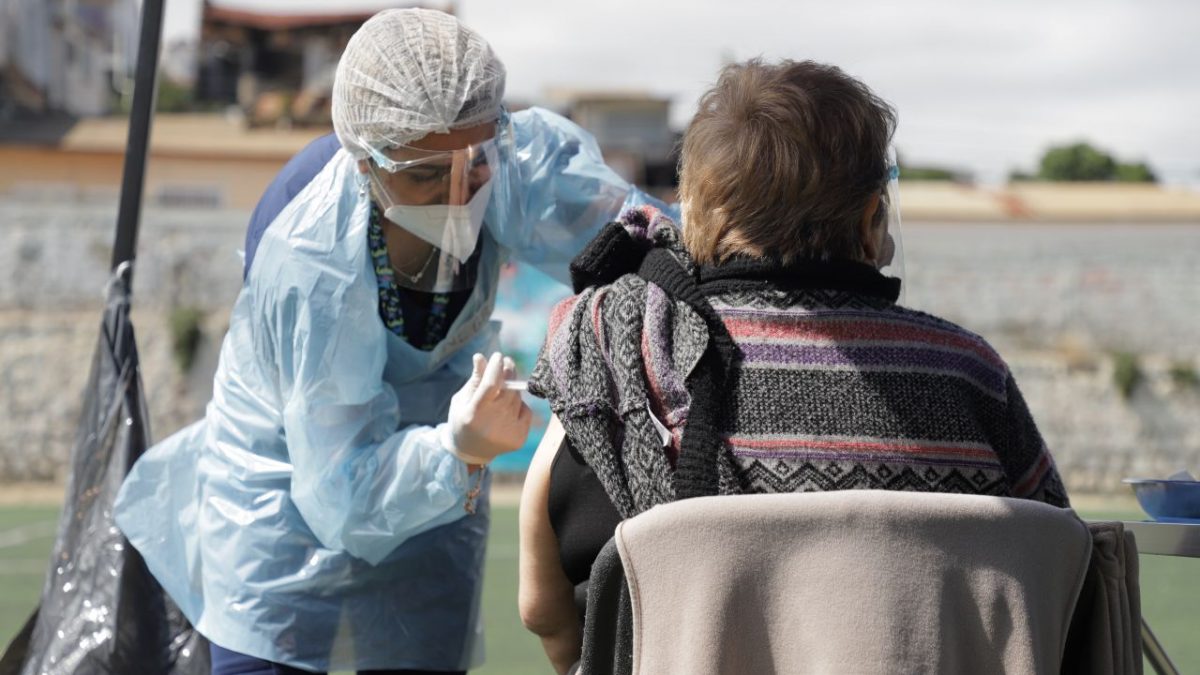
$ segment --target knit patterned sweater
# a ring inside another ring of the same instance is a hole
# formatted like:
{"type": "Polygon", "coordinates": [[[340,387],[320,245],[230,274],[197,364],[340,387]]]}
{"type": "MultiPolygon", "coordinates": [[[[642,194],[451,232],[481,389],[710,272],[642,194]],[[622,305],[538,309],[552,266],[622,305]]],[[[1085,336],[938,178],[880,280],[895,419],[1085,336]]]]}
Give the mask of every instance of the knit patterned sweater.
{"type": "Polygon", "coordinates": [[[603,271],[598,275],[577,274],[577,293],[553,311],[548,336],[529,388],[549,401],[573,444],[595,472],[622,518],[677,498],[684,437],[703,379],[698,377],[703,355],[721,339],[732,344],[727,371],[718,381],[704,433],[716,435],[714,491],[722,494],[869,489],[969,493],[1030,498],[1065,507],[1068,500],[1054,464],[1006,364],[984,339],[948,321],[895,304],[899,286],[870,267],[854,262],[806,262],[789,265],[743,259],[713,269],[694,266],[679,245],[675,225],[653,211],[626,213],[617,232],[608,231],[581,255],[582,266],[603,271]],[[667,250],[704,299],[689,302],[634,273],[618,274],[652,249],[667,250]]]}

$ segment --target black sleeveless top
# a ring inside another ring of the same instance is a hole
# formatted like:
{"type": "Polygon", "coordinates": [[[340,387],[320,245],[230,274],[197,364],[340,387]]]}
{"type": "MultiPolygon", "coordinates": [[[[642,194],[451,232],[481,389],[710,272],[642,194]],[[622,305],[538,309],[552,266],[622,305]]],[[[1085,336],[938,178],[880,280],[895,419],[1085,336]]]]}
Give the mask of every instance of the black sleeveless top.
{"type": "Polygon", "coordinates": [[[616,526],[621,520],[599,480],[569,440],[563,440],[552,464],[548,505],[551,526],[557,538],[560,559],[568,580],[578,588],[589,578],[593,562],[605,544],[613,535],[616,526]]]}

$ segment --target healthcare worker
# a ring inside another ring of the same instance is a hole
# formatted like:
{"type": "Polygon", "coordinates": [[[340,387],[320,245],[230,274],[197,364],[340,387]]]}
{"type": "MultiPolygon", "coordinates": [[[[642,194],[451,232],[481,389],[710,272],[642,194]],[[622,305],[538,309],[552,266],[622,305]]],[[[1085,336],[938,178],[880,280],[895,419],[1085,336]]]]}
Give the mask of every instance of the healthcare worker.
{"type": "Polygon", "coordinates": [[[349,42],[335,76],[333,112],[336,137],[315,141],[288,164],[258,206],[248,238],[246,280],[232,312],[205,418],[153,447],[135,464],[117,499],[116,522],[196,628],[212,642],[214,673],[317,671],[460,672],[482,663],[481,584],[488,519],[488,461],[523,444],[529,428],[530,410],[503,382],[514,376],[511,362],[495,353],[499,325],[491,319],[500,267],[511,255],[565,281],[568,261],[600,228],[625,208],[652,202],[604,165],[594,140],[571,122],[538,108],[508,115],[502,107],[505,69],[483,38],[440,11],[388,10],[368,20],[349,42]]]}

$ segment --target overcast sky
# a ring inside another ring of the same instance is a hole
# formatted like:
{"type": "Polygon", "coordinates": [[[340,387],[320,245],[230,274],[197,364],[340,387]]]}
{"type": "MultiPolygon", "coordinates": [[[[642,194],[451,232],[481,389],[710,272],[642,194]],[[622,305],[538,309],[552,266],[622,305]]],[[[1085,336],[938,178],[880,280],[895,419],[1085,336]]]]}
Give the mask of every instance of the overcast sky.
{"type": "MultiPolygon", "coordinates": [[[[635,89],[672,97],[674,125],[684,127],[700,93],[713,81],[723,59],[770,58],[812,59],[835,64],[862,80],[898,109],[900,122],[895,145],[910,163],[935,163],[968,169],[987,182],[1001,180],[1012,168],[1031,170],[1046,145],[1084,138],[1126,160],[1145,160],[1169,182],[1200,185],[1200,3],[1192,1],[979,0],[972,2],[909,0],[901,4],[859,1],[737,0],[730,2],[631,0],[458,0],[458,17],[485,35],[507,65],[509,97],[536,102],[548,87],[635,89]]],[[[199,0],[167,0],[166,39],[194,36],[199,22],[199,0]]],[[[218,0],[225,6],[275,11],[330,10],[332,0],[218,0]]],[[[396,4],[371,0],[338,0],[337,8],[377,8],[396,4]]]]}

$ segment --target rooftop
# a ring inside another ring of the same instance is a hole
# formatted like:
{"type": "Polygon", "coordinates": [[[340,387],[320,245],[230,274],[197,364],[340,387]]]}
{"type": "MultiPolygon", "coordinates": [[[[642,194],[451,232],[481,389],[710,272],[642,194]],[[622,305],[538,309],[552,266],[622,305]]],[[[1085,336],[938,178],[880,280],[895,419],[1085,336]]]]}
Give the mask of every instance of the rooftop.
{"type": "MultiPolygon", "coordinates": [[[[329,132],[329,128],[277,129],[249,129],[220,115],[208,114],[155,114],[151,131],[151,154],[196,157],[288,159],[315,138],[329,132]]],[[[124,117],[85,118],[74,122],[45,123],[36,121],[6,125],[0,141],[9,145],[31,145],[56,147],[61,151],[124,154],[126,147],[128,119],[124,117]]]]}
{"type": "Polygon", "coordinates": [[[379,11],[386,9],[430,6],[430,3],[399,0],[394,0],[375,3],[374,7],[359,7],[337,11],[330,11],[337,6],[332,3],[320,9],[277,11],[241,8],[221,3],[215,3],[210,0],[204,4],[204,20],[269,31],[282,30],[350,23],[362,23],[379,11]]]}

